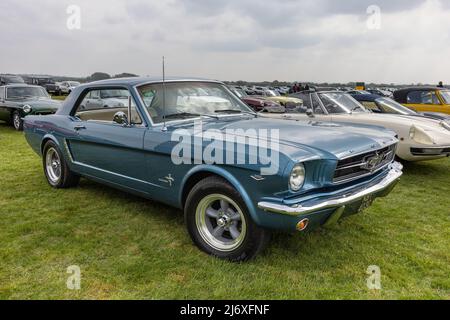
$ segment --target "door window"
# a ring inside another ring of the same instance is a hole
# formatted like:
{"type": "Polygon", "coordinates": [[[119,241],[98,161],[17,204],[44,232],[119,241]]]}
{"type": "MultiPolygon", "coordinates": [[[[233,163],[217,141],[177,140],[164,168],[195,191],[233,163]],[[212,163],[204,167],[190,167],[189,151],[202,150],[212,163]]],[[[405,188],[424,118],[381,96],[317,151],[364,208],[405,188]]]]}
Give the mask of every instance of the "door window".
{"type": "MultiPolygon", "coordinates": [[[[113,121],[119,113],[124,113],[128,117],[128,103],[130,95],[129,91],[126,89],[103,89],[99,90],[92,90],[86,93],[83,100],[76,106],[75,116],[84,121],[99,121],[113,124],[117,122],[113,121]],[[93,100],[96,103],[92,103],[93,100]]],[[[137,109],[136,104],[133,98],[131,98],[131,124],[138,125],[142,125],[142,119],[137,109]]]]}
{"type": "Polygon", "coordinates": [[[440,104],[440,102],[435,92],[433,91],[412,91],[408,93],[407,98],[407,103],[410,104],[440,104]]]}

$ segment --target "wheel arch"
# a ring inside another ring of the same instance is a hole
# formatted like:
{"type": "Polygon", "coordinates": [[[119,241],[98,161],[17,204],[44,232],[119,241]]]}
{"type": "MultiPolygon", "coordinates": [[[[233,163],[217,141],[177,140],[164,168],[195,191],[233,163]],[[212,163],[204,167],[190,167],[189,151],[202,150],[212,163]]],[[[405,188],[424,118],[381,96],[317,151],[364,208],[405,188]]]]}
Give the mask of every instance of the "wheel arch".
{"type": "Polygon", "coordinates": [[[255,222],[258,222],[255,207],[249,196],[247,192],[240,182],[229,172],[223,169],[223,168],[205,165],[201,165],[194,168],[189,171],[184,178],[181,185],[179,197],[179,202],[182,208],[184,208],[187,197],[191,189],[200,181],[206,178],[211,176],[215,176],[219,177],[223,179],[227,182],[239,192],[247,207],[249,213],[255,222]]]}
{"type": "Polygon", "coordinates": [[[40,152],[42,156],[43,154],[45,144],[49,141],[51,141],[55,143],[61,151],[62,153],[63,151],[63,150],[58,140],[56,137],[50,134],[46,134],[42,139],[42,140],[40,148],[40,152]]]}

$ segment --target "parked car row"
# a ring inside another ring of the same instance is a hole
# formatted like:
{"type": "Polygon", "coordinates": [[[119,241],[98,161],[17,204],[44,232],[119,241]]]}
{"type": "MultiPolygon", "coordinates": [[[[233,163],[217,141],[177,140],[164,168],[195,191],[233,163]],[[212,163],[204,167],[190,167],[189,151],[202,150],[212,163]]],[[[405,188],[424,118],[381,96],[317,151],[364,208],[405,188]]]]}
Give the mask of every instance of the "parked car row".
{"type": "MultiPolygon", "coordinates": [[[[38,108],[43,104],[50,106],[49,96],[42,87],[22,84],[8,85],[0,87],[0,109],[6,121],[17,122],[16,130],[23,127],[27,141],[33,150],[42,157],[44,176],[53,188],[75,187],[82,176],[183,210],[187,229],[194,243],[202,250],[214,256],[235,261],[248,260],[261,252],[268,243],[272,230],[305,231],[332,224],[342,218],[365,210],[374,200],[390,193],[402,174],[402,165],[396,160],[411,161],[432,160],[450,155],[450,125],[447,120],[417,113],[387,97],[359,92],[353,94],[336,90],[310,90],[283,96],[273,89],[255,87],[259,94],[249,95],[243,87],[227,86],[219,81],[191,79],[130,78],[109,80],[74,86],[65,103],[45,112],[38,108]],[[254,150],[255,140],[259,142],[258,132],[268,133],[276,129],[276,134],[263,136],[263,144],[254,150]]],[[[435,92],[440,102],[444,102],[446,91],[435,92]]]]}
{"type": "Polygon", "coordinates": [[[35,85],[43,87],[48,93],[56,95],[70,94],[73,89],[81,83],[74,81],[70,81],[56,82],[52,77],[43,75],[26,75],[22,76],[9,74],[0,74],[0,85],[17,84],[24,84],[35,85]]]}

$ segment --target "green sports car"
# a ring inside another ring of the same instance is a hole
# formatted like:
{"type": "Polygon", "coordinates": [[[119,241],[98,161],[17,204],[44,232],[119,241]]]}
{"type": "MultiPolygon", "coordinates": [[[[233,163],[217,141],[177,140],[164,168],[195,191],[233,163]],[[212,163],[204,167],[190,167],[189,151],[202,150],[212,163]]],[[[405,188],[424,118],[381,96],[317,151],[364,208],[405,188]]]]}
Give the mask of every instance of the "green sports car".
{"type": "Polygon", "coordinates": [[[21,131],[23,128],[23,118],[28,115],[43,115],[54,114],[60,106],[60,102],[51,99],[51,98],[43,87],[23,84],[12,84],[10,85],[0,86],[0,120],[6,121],[8,123],[13,125],[16,130],[21,131]]]}

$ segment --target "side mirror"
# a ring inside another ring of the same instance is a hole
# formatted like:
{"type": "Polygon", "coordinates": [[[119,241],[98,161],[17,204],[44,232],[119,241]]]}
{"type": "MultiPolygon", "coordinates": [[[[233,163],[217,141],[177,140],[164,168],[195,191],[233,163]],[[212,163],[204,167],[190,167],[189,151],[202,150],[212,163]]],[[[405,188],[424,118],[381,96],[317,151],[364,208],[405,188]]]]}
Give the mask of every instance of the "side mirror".
{"type": "Polygon", "coordinates": [[[306,115],[311,118],[312,118],[316,117],[314,115],[313,109],[312,108],[308,108],[306,111],[306,115]]]}
{"type": "Polygon", "coordinates": [[[124,126],[125,126],[129,125],[128,118],[126,114],[124,112],[120,111],[116,113],[115,114],[113,118],[113,122],[120,124],[124,126]]]}

